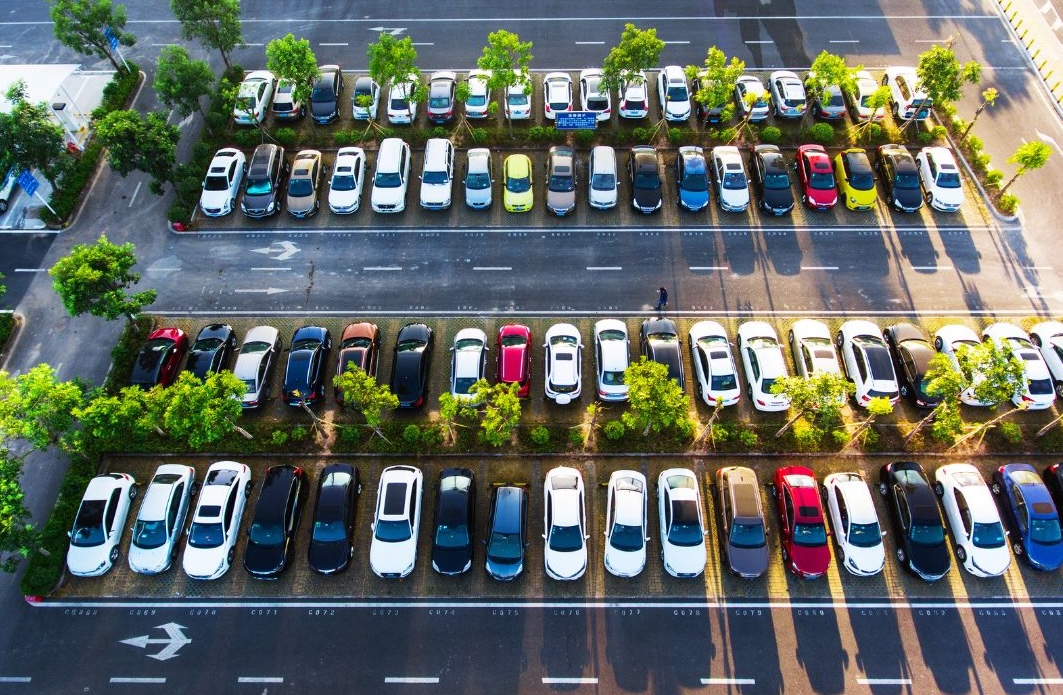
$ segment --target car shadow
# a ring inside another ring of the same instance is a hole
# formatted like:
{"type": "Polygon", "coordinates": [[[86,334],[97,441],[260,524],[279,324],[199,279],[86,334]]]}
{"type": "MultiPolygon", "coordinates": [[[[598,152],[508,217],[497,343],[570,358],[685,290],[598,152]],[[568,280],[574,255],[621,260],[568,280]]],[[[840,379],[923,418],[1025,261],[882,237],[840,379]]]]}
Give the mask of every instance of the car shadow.
{"type": "Polygon", "coordinates": [[[764,247],[764,255],[771,269],[776,273],[783,276],[792,276],[801,273],[803,254],[797,239],[797,232],[793,229],[779,229],[761,228],[764,247]]]}
{"type": "Polygon", "coordinates": [[[939,228],[938,232],[946,253],[955,269],[959,272],[970,274],[980,273],[980,264],[981,254],[975,246],[970,230],[957,228],[939,228]]]}
{"type": "Polygon", "coordinates": [[[738,679],[755,679],[755,684],[738,683],[734,688],[741,692],[770,693],[782,693],[784,689],[784,678],[781,671],[773,609],[761,604],[747,606],[733,605],[721,610],[726,610],[727,642],[724,646],[733,664],[733,678],[738,679]]]}
{"type": "Polygon", "coordinates": [[[796,660],[803,667],[813,691],[819,693],[840,693],[846,690],[845,676],[850,660],[849,654],[842,644],[838,626],[837,610],[833,606],[826,604],[821,607],[806,605],[799,607],[793,607],[791,611],[797,647],[796,660]]]}
{"type": "MultiPolygon", "coordinates": [[[[910,679],[911,674],[905,648],[902,642],[895,609],[886,603],[879,607],[865,604],[861,606],[848,608],[848,617],[855,640],[857,649],[855,657],[856,665],[865,678],[887,681],[910,679]]],[[[908,685],[882,683],[875,686],[874,693],[901,693],[907,691],[908,685]]]]}
{"type": "MultiPolygon", "coordinates": [[[[1037,688],[1030,684],[1017,683],[1016,679],[1021,680],[1039,672],[1038,661],[1031,648],[1025,627],[1016,607],[1005,605],[998,607],[980,607],[971,609],[984,646],[983,660],[996,676],[1003,692],[1016,693],[1032,692],[1037,688]]],[[[993,689],[989,684],[982,683],[977,686],[978,690],[993,689]]],[[[1005,582],[1001,577],[994,580],[972,579],[979,582],[992,581],[1005,582]]]]}
{"type": "Polygon", "coordinates": [[[752,229],[744,230],[722,229],[720,233],[722,241],[722,258],[734,274],[742,276],[752,275],[756,271],[757,261],[757,253],[752,229]]]}
{"type": "Polygon", "coordinates": [[[957,608],[951,607],[944,608],[930,605],[924,607],[916,604],[910,607],[914,631],[918,639],[923,662],[933,675],[936,691],[944,693],[967,693],[971,691],[970,675],[974,667],[966,632],[957,608]]]}
{"type": "MultiPolygon", "coordinates": [[[[591,636],[590,609],[579,603],[574,603],[570,606],[558,604],[541,609],[543,643],[540,652],[540,659],[544,678],[556,679],[551,682],[550,689],[557,691],[575,691],[583,686],[575,679],[594,676],[589,643],[591,636]]],[[[516,692],[490,687],[489,692],[516,692]]]]}
{"type": "Polygon", "coordinates": [[[911,269],[920,274],[930,274],[938,272],[937,267],[939,254],[934,247],[929,234],[925,228],[907,228],[903,229],[895,229],[894,234],[900,246],[898,257],[906,259],[910,265],[911,269]]]}

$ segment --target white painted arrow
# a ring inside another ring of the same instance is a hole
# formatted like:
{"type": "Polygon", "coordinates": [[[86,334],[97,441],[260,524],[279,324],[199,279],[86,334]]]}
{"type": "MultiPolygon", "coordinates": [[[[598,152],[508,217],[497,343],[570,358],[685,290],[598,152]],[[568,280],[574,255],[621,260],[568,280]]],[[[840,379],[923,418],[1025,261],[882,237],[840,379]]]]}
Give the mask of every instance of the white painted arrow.
{"type": "Polygon", "coordinates": [[[162,644],[166,645],[159,653],[147,655],[148,657],[162,661],[178,656],[177,652],[185,645],[193,641],[182,633],[184,626],[172,622],[155,627],[166,631],[167,638],[152,639],[147,635],[130,638],[119,642],[140,648],[147,648],[149,644],[162,644]]]}
{"type": "Polygon", "coordinates": [[[1044,133],[1037,129],[1035,131],[1040,139],[1048,144],[1052,146],[1063,155],[1063,150],[1054,138],[1049,135],[1044,133]]]}
{"type": "Polygon", "coordinates": [[[376,27],[370,27],[369,30],[379,33],[381,32],[385,32],[393,36],[398,36],[406,31],[406,27],[390,27],[378,26],[376,27]]]}
{"type": "Polygon", "coordinates": [[[293,242],[287,241],[282,241],[278,242],[273,242],[270,246],[256,249],[252,249],[252,252],[260,253],[269,256],[277,252],[278,255],[272,258],[275,260],[286,260],[297,254],[300,250],[293,242]]]}
{"type": "Polygon", "coordinates": [[[260,293],[270,295],[286,292],[286,289],[270,287],[271,288],[257,289],[235,289],[234,293],[260,293]]]}

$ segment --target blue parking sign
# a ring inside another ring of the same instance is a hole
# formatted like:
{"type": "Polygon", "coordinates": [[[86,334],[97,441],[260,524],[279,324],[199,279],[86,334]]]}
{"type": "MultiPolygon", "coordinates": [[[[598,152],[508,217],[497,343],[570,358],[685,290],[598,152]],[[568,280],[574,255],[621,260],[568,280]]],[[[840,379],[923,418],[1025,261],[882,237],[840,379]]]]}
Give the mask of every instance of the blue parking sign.
{"type": "Polygon", "coordinates": [[[572,112],[559,111],[556,114],[555,128],[561,130],[596,129],[597,123],[597,113],[592,111],[570,111],[572,112]]]}
{"type": "Polygon", "coordinates": [[[36,191],[39,185],[38,182],[29,170],[23,169],[18,176],[16,180],[19,185],[25,190],[28,195],[33,195],[36,191]]]}

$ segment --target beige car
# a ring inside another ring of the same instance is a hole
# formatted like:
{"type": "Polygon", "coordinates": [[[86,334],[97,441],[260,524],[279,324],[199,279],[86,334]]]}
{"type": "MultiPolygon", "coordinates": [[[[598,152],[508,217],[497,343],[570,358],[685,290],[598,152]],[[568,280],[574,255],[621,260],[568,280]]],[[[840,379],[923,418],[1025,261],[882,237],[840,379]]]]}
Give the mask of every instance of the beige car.
{"type": "Polygon", "coordinates": [[[322,154],[316,150],[302,150],[296,156],[292,164],[287,193],[287,210],[293,217],[300,218],[310,217],[316,213],[320,205],[319,192],[321,183],[322,165],[322,154]]]}
{"type": "Polygon", "coordinates": [[[576,190],[575,157],[572,148],[561,146],[550,147],[547,169],[547,177],[548,181],[546,203],[549,210],[559,216],[567,215],[575,209],[576,201],[576,190]]]}

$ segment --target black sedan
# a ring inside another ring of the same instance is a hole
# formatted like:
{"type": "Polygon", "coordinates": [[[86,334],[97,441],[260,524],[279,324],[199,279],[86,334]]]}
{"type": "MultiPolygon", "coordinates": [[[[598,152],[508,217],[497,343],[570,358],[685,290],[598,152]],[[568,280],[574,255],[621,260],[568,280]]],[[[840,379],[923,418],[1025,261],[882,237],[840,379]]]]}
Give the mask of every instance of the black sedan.
{"type": "Polygon", "coordinates": [[[320,68],[320,74],[313,87],[311,95],[311,114],[315,123],[322,124],[328,124],[338,119],[339,115],[339,100],[343,81],[340,66],[336,65],[325,65],[320,68]]]}
{"type": "Polygon", "coordinates": [[[681,352],[681,344],[677,331],[675,322],[670,319],[650,319],[643,322],[640,331],[640,338],[641,354],[650,360],[666,365],[668,369],[668,376],[676,381],[682,390],[685,386],[685,380],[683,362],[681,352]]]}
{"type": "Polygon", "coordinates": [[[424,323],[411,323],[403,326],[398,333],[393,359],[390,389],[399,398],[399,408],[413,408],[422,406],[426,400],[433,339],[433,330],[424,323]]]}
{"type": "Polygon", "coordinates": [[[895,462],[883,466],[880,473],[879,492],[885,496],[895,531],[896,551],[897,560],[915,575],[928,582],[935,581],[945,576],[952,566],[945,536],[945,531],[935,494],[921,466],[914,462],[895,462]]]}
{"type": "Polygon", "coordinates": [[[930,395],[925,390],[926,376],[930,361],[936,353],[932,346],[917,327],[910,323],[902,322],[886,328],[883,333],[894,360],[901,396],[909,398],[914,405],[920,408],[933,408],[937,406],[940,399],[930,395]]]}
{"type": "Polygon", "coordinates": [[[360,488],[357,469],[346,462],[326,465],[321,472],[313,516],[308,554],[308,563],[311,570],[323,575],[335,574],[347,569],[354,552],[353,538],[357,504],[360,488]]]}
{"type": "Polygon", "coordinates": [[[244,557],[244,567],[255,578],[272,579],[278,577],[287,565],[292,553],[295,533],[298,524],[304,493],[305,474],[301,468],[289,465],[278,465],[267,468],[248,534],[248,542],[244,557]]]}
{"type": "Polygon", "coordinates": [[[205,326],[199,332],[191,347],[185,370],[190,372],[198,378],[204,380],[210,375],[222,371],[236,347],[236,335],[231,325],[216,323],[205,326]]]}
{"type": "Polygon", "coordinates": [[[766,144],[752,147],[750,151],[749,165],[750,175],[760,199],[760,208],[766,212],[778,216],[785,215],[792,211],[794,204],[790,178],[785,158],[778,147],[766,144]]]}
{"type": "Polygon", "coordinates": [[[436,498],[436,511],[432,551],[432,568],[442,575],[459,575],[471,569],[472,564],[473,530],[475,526],[475,491],[473,470],[465,468],[448,468],[441,471],[436,498]]]}
{"type": "Polygon", "coordinates": [[[495,484],[493,494],[486,552],[486,571],[493,578],[500,581],[511,581],[523,573],[526,549],[528,545],[527,532],[528,494],[526,486],[510,484],[495,484]]]}
{"type": "Polygon", "coordinates": [[[284,381],[284,399],[289,406],[313,405],[323,401],[325,392],[324,380],[326,367],[332,344],[330,333],[326,328],[314,326],[305,326],[296,330],[292,340],[284,381]]]}
{"type": "Polygon", "coordinates": [[[657,153],[654,147],[647,145],[639,145],[632,148],[629,156],[628,167],[632,190],[634,208],[645,214],[653,213],[661,208],[663,203],[661,180],[658,165],[657,153]]]}
{"type": "Polygon", "coordinates": [[[914,158],[904,146],[895,144],[887,144],[877,147],[876,166],[880,178],[887,193],[887,198],[893,208],[905,212],[916,212],[923,206],[923,198],[917,165],[914,158]]]}

